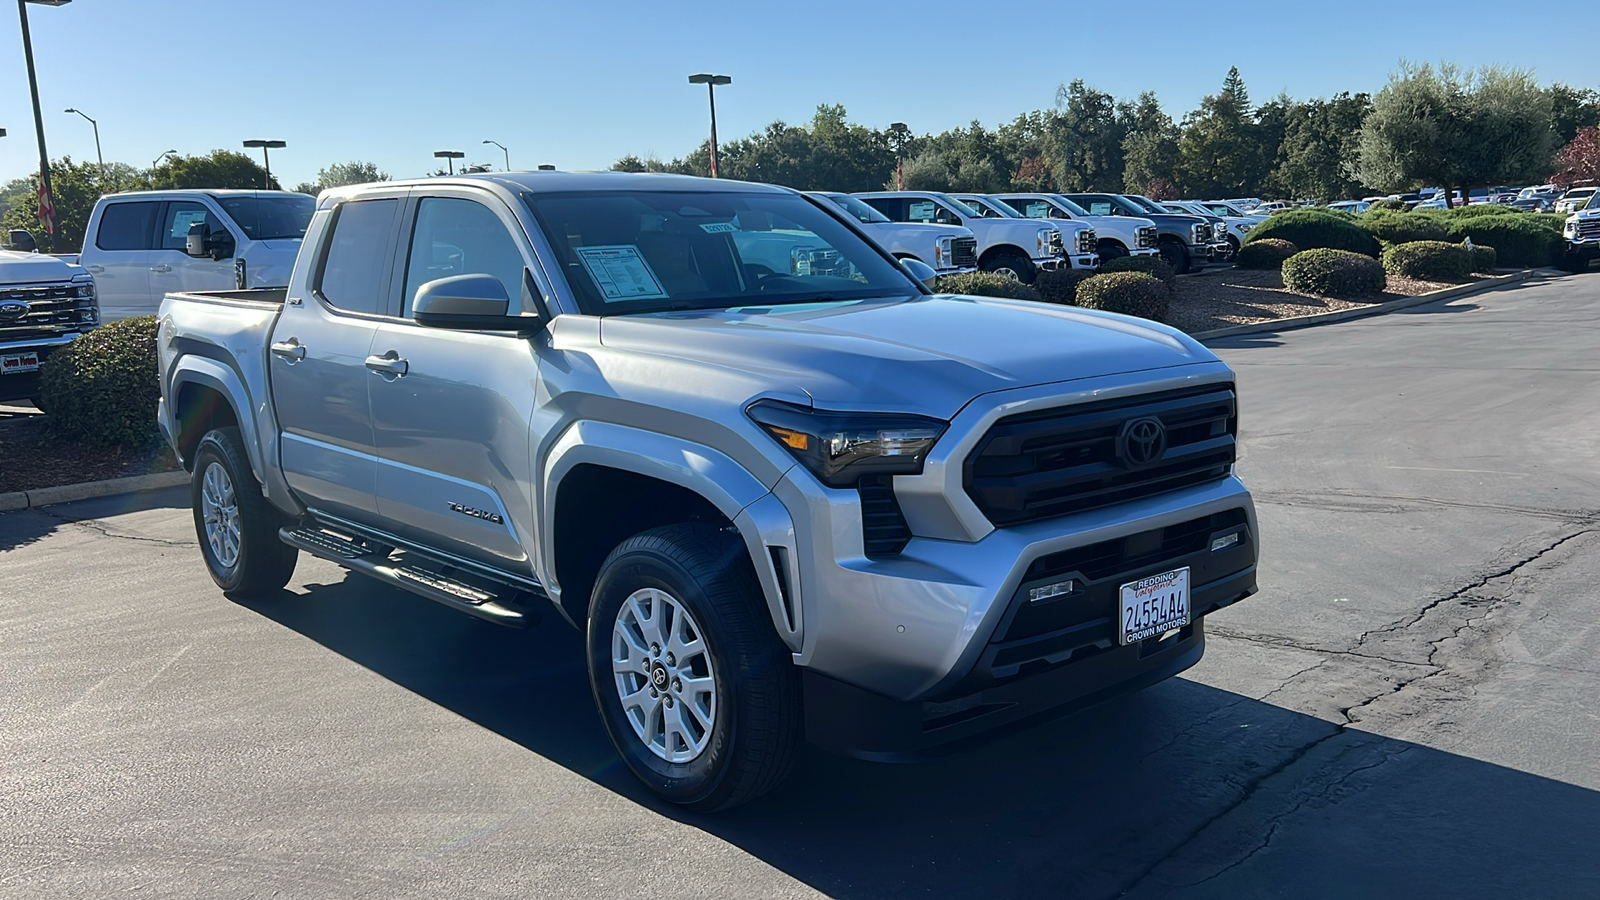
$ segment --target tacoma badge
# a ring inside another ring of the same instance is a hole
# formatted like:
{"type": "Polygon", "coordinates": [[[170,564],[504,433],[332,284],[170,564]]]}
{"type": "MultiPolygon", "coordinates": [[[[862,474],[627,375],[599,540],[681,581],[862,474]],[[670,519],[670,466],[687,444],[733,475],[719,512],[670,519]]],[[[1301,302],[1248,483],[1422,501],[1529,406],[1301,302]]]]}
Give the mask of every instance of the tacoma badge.
{"type": "Polygon", "coordinates": [[[503,524],[503,517],[498,514],[466,506],[455,502],[447,501],[448,508],[459,513],[498,524],[503,524]]]}

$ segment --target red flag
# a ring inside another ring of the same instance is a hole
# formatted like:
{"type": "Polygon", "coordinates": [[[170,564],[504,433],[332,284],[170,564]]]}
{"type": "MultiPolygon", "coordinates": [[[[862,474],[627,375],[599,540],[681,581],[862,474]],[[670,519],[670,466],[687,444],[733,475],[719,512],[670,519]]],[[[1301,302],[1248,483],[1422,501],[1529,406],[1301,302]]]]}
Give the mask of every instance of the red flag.
{"type": "Polygon", "coordinates": [[[55,211],[50,193],[42,179],[38,183],[38,196],[37,217],[40,223],[50,235],[54,235],[54,225],[55,211]]]}

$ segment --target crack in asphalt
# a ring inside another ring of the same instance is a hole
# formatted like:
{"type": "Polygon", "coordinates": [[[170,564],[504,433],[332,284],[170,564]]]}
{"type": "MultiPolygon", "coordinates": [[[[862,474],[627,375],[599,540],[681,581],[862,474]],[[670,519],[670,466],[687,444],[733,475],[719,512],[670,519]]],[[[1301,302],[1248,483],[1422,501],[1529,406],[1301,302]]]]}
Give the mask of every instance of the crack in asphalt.
{"type": "MultiPolygon", "coordinates": [[[[1434,661],[1444,645],[1497,613],[1510,599],[1518,572],[1573,540],[1596,531],[1586,527],[1561,537],[1538,551],[1432,601],[1411,617],[1360,634],[1351,650],[1342,651],[1297,644],[1284,640],[1261,639],[1262,643],[1336,656],[1349,655],[1431,670],[1408,678],[1396,679],[1392,688],[1339,711],[1345,721],[1330,723],[1335,730],[1295,749],[1285,760],[1243,788],[1239,796],[1201,824],[1127,883],[1115,896],[1125,896],[1143,884],[1162,865],[1175,857],[1216,823],[1248,803],[1272,779],[1293,767],[1317,748],[1330,741],[1355,733],[1355,713],[1412,685],[1445,672],[1445,667],[1434,661]],[[1418,624],[1432,611],[1445,604],[1460,599],[1502,577],[1512,579],[1502,597],[1487,597],[1482,613],[1449,630],[1449,634],[1430,641],[1426,664],[1410,663],[1354,652],[1371,637],[1401,632],[1418,624]]],[[[1326,797],[1351,777],[1363,771],[1381,766],[1409,751],[1403,750],[1377,763],[1353,769],[1319,791],[1301,798],[1291,809],[1272,818],[1264,841],[1214,874],[1187,887],[1205,883],[1248,861],[1267,847],[1283,821],[1317,799],[1326,797]]],[[[1285,677],[1269,696],[1300,676],[1326,662],[1325,659],[1285,677]]],[[[1223,635],[1245,640],[1253,640],[1245,635],[1223,635]]],[[[1198,726],[1191,726],[1180,732],[1179,737],[1198,726]]]]}
{"type": "Polygon", "coordinates": [[[1400,513],[1418,511],[1393,504],[1409,504],[1456,509],[1470,509],[1503,512],[1531,517],[1546,518],[1578,524],[1592,524],[1600,520],[1600,510],[1581,508],[1555,508],[1469,502],[1417,497],[1334,490],[1318,491],[1262,491],[1254,495],[1258,503],[1281,506],[1316,508],[1332,511],[1400,513]],[[1387,508],[1338,501],[1373,501],[1390,504],[1387,508]]]}
{"type": "Polygon", "coordinates": [[[73,519],[51,512],[46,508],[38,508],[34,511],[67,525],[79,526],[108,538],[177,547],[193,548],[199,546],[198,541],[179,541],[113,532],[109,524],[95,519],[73,519]]]}

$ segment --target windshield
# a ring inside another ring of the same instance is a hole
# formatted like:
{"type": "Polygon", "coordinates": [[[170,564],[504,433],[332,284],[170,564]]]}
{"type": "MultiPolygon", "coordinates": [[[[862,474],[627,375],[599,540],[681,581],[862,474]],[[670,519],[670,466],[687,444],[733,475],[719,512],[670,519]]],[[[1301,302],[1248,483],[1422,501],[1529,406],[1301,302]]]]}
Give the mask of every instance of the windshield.
{"type": "Polygon", "coordinates": [[[880,224],[891,223],[890,219],[860,200],[848,194],[832,193],[822,195],[863,224],[880,224]]]}
{"type": "Polygon", "coordinates": [[[1058,194],[1056,195],[1051,195],[1051,200],[1075,216],[1085,216],[1090,215],[1089,211],[1084,208],[1070,199],[1058,194]]]}
{"type": "Polygon", "coordinates": [[[906,273],[848,227],[799,195],[773,192],[679,191],[601,191],[560,193],[530,193],[523,195],[560,260],[584,313],[606,315],[916,296],[922,293],[906,273]]]}
{"type": "Polygon", "coordinates": [[[1147,197],[1140,195],[1124,195],[1130,202],[1146,211],[1160,213],[1165,211],[1158,203],[1147,197]]]}
{"type": "Polygon", "coordinates": [[[1584,209],[1589,210],[1600,210],[1600,192],[1596,192],[1591,195],[1584,209]]]}
{"type": "Polygon", "coordinates": [[[1005,204],[985,198],[972,196],[964,196],[959,198],[966,206],[974,210],[978,216],[988,218],[1021,218],[1020,213],[1005,204]]]}
{"type": "Polygon", "coordinates": [[[215,198],[227,214],[249,238],[255,240],[302,239],[316,207],[316,199],[306,194],[291,193],[280,196],[224,196],[215,198]]]}
{"type": "Polygon", "coordinates": [[[1213,213],[1218,215],[1238,217],[1243,217],[1244,213],[1240,210],[1228,204],[1214,203],[1202,205],[1208,208],[1213,213]]]}

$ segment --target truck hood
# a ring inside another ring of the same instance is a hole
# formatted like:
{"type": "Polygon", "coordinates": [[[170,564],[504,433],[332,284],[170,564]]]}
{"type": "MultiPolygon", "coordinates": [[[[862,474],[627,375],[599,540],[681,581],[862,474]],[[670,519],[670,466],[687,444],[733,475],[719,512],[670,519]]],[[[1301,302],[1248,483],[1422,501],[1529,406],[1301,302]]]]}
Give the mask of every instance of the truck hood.
{"type": "Polygon", "coordinates": [[[861,227],[869,234],[879,231],[895,231],[906,233],[926,234],[934,238],[972,236],[972,231],[966,226],[915,222],[906,223],[902,222],[873,223],[860,223],[861,227]]]}
{"type": "Polygon", "coordinates": [[[52,255],[11,251],[0,251],[0,284],[48,283],[69,281],[75,276],[86,273],[82,267],[68,263],[52,255]]]}
{"type": "Polygon", "coordinates": [[[1112,374],[1212,362],[1217,357],[1184,334],[1157,323],[1075,308],[968,296],[942,295],[907,300],[817,304],[606,317],[601,324],[601,344],[616,350],[660,356],[666,367],[659,377],[672,378],[671,364],[683,360],[756,374],[771,381],[773,391],[798,388],[811,396],[815,406],[832,409],[911,412],[948,419],[976,396],[998,390],[1112,374]]]}

